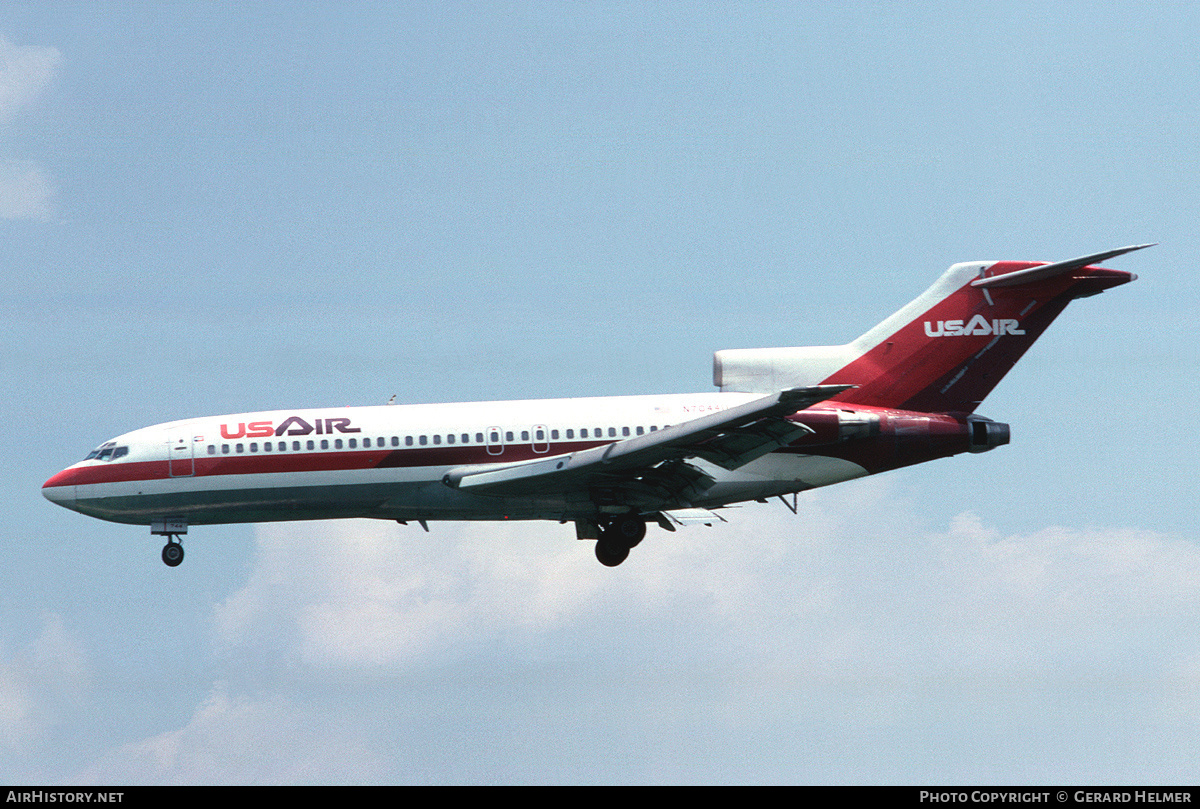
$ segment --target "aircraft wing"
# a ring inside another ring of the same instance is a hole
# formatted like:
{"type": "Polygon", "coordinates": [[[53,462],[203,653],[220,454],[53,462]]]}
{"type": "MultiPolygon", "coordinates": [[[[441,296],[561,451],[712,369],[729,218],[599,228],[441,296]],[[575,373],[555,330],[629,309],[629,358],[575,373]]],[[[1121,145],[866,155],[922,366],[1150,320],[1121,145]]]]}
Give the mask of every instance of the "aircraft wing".
{"type": "Polygon", "coordinates": [[[781,391],[740,405],[677,424],[657,431],[589,449],[504,466],[484,465],[452,468],[443,479],[448,486],[481,494],[509,496],[532,496],[601,489],[620,493],[620,501],[650,503],[674,497],[690,486],[703,489],[706,473],[685,461],[699,457],[725,469],[734,470],[811,432],[811,428],[784,418],[852,387],[848,385],[823,385],[781,391]]]}

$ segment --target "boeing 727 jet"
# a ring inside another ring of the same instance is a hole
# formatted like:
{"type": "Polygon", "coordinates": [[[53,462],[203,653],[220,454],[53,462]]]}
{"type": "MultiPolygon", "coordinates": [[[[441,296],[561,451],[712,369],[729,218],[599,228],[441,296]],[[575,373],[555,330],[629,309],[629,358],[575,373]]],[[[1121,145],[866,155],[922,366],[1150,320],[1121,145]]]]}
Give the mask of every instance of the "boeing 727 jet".
{"type": "Polygon", "coordinates": [[[1095,264],[1151,245],[1136,245],[1055,263],[1000,261],[955,264],[919,297],[849,344],[834,346],[716,351],[713,360],[715,392],[706,393],[270,411],[188,419],[137,429],[106,442],[44,483],[43,495],[61,506],[104,520],[150,526],[152,534],[167,537],[161,559],[172,567],[183,560],[181,537],[196,525],[315,519],[370,518],[421,523],[438,520],[551,520],[574,523],[577,538],[595,540],[595,555],[605,566],[619,565],[654,523],[669,531],[691,524],[721,521],[720,509],[744,501],[761,501],[955,454],[985,452],[1009,442],[1009,426],[975,414],[979,404],[1069,302],[1135,280],[1131,273],[1099,267],[1095,264]]]}

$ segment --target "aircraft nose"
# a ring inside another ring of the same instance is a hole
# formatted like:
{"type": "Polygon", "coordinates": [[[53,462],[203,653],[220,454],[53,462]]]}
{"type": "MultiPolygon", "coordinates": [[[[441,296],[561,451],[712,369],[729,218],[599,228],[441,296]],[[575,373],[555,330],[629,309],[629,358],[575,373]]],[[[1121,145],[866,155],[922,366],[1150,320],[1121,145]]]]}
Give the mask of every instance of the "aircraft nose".
{"type": "Polygon", "coordinates": [[[66,508],[74,509],[76,498],[76,486],[66,480],[68,470],[63,470],[46,481],[42,488],[43,495],[50,501],[66,508]]]}

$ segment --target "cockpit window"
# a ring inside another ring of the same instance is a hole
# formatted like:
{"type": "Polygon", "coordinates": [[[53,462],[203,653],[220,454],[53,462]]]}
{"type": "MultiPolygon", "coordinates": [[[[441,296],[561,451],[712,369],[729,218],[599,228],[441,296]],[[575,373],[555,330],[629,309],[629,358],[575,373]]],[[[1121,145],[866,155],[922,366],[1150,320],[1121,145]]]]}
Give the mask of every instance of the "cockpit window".
{"type": "Polygon", "coordinates": [[[115,442],[108,442],[98,447],[86,456],[85,460],[90,460],[98,458],[102,452],[108,451],[110,455],[112,450],[115,446],[115,442]]]}
{"type": "Polygon", "coordinates": [[[92,460],[111,461],[122,457],[128,454],[129,450],[128,446],[116,446],[115,442],[107,442],[94,450],[86,456],[85,460],[92,460]]]}

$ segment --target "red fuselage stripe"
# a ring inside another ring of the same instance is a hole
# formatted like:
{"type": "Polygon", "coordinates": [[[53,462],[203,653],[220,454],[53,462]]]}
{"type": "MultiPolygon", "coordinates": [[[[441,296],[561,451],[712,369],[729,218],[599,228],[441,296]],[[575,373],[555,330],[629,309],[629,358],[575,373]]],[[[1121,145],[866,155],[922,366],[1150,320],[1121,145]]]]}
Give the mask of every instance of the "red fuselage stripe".
{"type": "Polygon", "coordinates": [[[63,486],[209,476],[330,471],[350,471],[384,468],[406,468],[516,462],[556,454],[574,452],[607,443],[602,441],[555,443],[552,452],[535,453],[530,445],[506,445],[501,454],[491,454],[485,445],[422,447],[401,450],[361,451],[244,453],[211,456],[202,454],[191,461],[174,461],[174,476],[166,459],[136,462],[104,462],[63,470],[45,483],[43,488],[63,486]],[[189,466],[192,474],[179,474],[189,466]]]}

